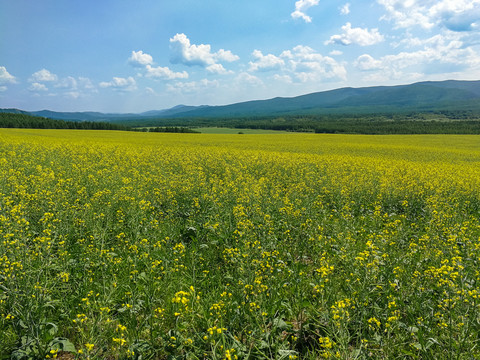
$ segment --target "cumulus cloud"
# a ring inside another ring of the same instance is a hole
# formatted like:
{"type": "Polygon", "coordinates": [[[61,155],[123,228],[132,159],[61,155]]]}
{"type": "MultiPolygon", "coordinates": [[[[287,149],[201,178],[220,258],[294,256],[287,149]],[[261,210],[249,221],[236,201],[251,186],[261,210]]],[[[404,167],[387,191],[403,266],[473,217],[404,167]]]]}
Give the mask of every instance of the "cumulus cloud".
{"type": "MultiPolygon", "coordinates": [[[[62,95],[65,97],[75,99],[97,92],[97,90],[90,79],[85,77],[79,77],[67,76],[63,78],[58,78],[58,76],[45,69],[43,69],[31,75],[30,82],[29,91],[34,92],[38,95],[41,93],[45,93],[51,89],[45,85],[49,83],[56,89],[57,93],[50,93],[47,95],[52,96],[62,95]]],[[[102,83],[104,87],[108,87],[121,88],[121,78],[118,78],[109,83],[102,83]]],[[[127,89],[131,89],[131,82],[130,84],[130,88],[127,85],[127,89]]]]}
{"type": "Polygon", "coordinates": [[[235,77],[235,82],[238,84],[244,84],[254,86],[258,86],[263,85],[263,83],[261,79],[257,77],[246,72],[242,72],[235,77]]]}
{"type": "Polygon", "coordinates": [[[176,82],[172,84],[167,84],[167,90],[171,92],[178,93],[192,93],[206,90],[219,87],[219,82],[216,80],[203,79],[199,81],[185,82],[176,82]]]}
{"type": "Polygon", "coordinates": [[[317,81],[328,79],[346,79],[346,70],[344,66],[331,57],[315,52],[315,50],[307,46],[298,45],[291,50],[285,51],[280,55],[288,60],[289,68],[294,74],[296,78],[302,82],[317,81]]]}
{"type": "Polygon", "coordinates": [[[80,92],[76,91],[69,91],[64,93],[64,96],[72,99],[76,99],[80,97],[81,97],[82,94],[80,92]]]}
{"type": "Polygon", "coordinates": [[[221,49],[217,52],[211,52],[211,45],[205,44],[196,45],[190,43],[190,41],[186,35],[182,33],[180,34],[177,33],[174,37],[170,39],[171,59],[171,63],[180,63],[188,66],[192,66],[196,65],[206,67],[219,63],[221,61],[232,62],[237,60],[240,58],[228,50],[221,49]]]}
{"type": "Polygon", "coordinates": [[[274,55],[270,54],[265,55],[259,50],[253,50],[252,56],[256,59],[252,62],[248,62],[250,66],[249,71],[265,71],[278,69],[282,67],[285,63],[283,59],[274,55]]]}
{"type": "Polygon", "coordinates": [[[404,80],[419,76],[420,72],[429,73],[455,73],[456,71],[470,69],[472,72],[480,70],[480,57],[478,53],[470,47],[465,47],[462,41],[454,36],[448,36],[436,35],[428,39],[417,42],[423,44],[423,48],[415,51],[404,51],[394,54],[386,55],[376,59],[367,54],[362,55],[355,60],[354,65],[359,69],[365,71],[370,71],[372,74],[368,76],[368,80],[383,77],[385,79],[394,79],[403,78],[404,80]]]}
{"type": "Polygon", "coordinates": [[[383,69],[382,71],[376,72],[372,72],[363,77],[363,81],[369,84],[373,84],[377,83],[383,85],[386,80],[393,80],[397,81],[400,80],[404,83],[410,82],[411,83],[422,80],[425,80],[425,75],[421,73],[415,72],[405,72],[394,69],[383,69]]]}
{"type": "Polygon", "coordinates": [[[79,87],[90,90],[94,90],[95,88],[94,84],[93,83],[89,78],[85,77],[78,77],[78,81],[79,87]]]}
{"type": "Polygon", "coordinates": [[[329,40],[325,42],[325,45],[332,44],[338,44],[348,46],[346,45],[357,44],[361,46],[366,46],[373,45],[377,43],[381,42],[385,39],[379,32],[377,28],[370,30],[367,28],[352,28],[351,23],[347,22],[346,25],[342,26],[343,34],[335,35],[331,36],[329,40]]]}
{"type": "Polygon", "coordinates": [[[175,72],[170,69],[167,67],[153,67],[150,65],[146,65],[146,76],[151,78],[162,79],[172,80],[175,79],[185,79],[189,77],[188,73],[184,71],[182,72],[175,72]]]}
{"type": "Polygon", "coordinates": [[[206,70],[211,73],[220,74],[222,75],[229,74],[233,73],[233,71],[226,70],[221,64],[213,64],[207,67],[206,66],[206,70]]]}
{"type": "Polygon", "coordinates": [[[310,16],[306,15],[306,9],[307,11],[310,7],[318,5],[318,4],[320,0],[297,0],[295,4],[295,11],[291,13],[291,17],[294,19],[302,19],[309,24],[312,20],[310,16]]]}
{"type": "Polygon", "coordinates": [[[36,92],[44,92],[48,91],[48,88],[43,84],[37,82],[33,82],[28,89],[29,91],[36,92]]]}
{"type": "Polygon", "coordinates": [[[283,75],[275,74],[273,78],[274,80],[282,82],[289,84],[293,83],[291,76],[287,75],[283,75]]]}
{"type": "Polygon", "coordinates": [[[406,28],[414,26],[419,26],[426,29],[429,29],[436,25],[441,26],[453,31],[468,31],[479,30],[480,26],[480,0],[411,0],[407,1],[401,0],[377,0],[379,4],[385,6],[386,14],[382,19],[393,21],[398,28],[406,28]]]}
{"type": "Polygon", "coordinates": [[[381,58],[382,62],[387,66],[393,66],[399,68],[404,68],[421,64],[430,64],[436,62],[447,64],[448,63],[453,65],[476,66],[480,63],[480,59],[478,55],[472,48],[464,47],[463,42],[458,39],[440,35],[436,35],[424,41],[425,46],[421,50],[410,52],[401,52],[397,54],[387,55],[381,58]]]}
{"type": "Polygon", "coordinates": [[[140,50],[141,51],[132,51],[132,53],[128,61],[130,64],[136,67],[141,66],[151,65],[153,63],[153,59],[152,56],[140,50]]]}
{"type": "Polygon", "coordinates": [[[31,82],[53,82],[57,81],[58,77],[57,76],[46,69],[42,69],[32,74],[32,75],[30,79],[31,82]]]}
{"type": "Polygon", "coordinates": [[[434,24],[430,20],[428,14],[428,7],[422,5],[416,0],[405,1],[401,0],[378,0],[378,3],[384,6],[387,13],[382,19],[391,20],[395,22],[397,27],[409,27],[415,25],[419,25],[425,28],[431,28],[434,24]]]}
{"type": "Polygon", "coordinates": [[[53,86],[60,91],[65,97],[75,99],[86,96],[93,93],[97,92],[97,90],[90,79],[85,77],[81,77],[75,78],[71,76],[67,76],[67,77],[59,79],[53,86]]]}
{"type": "MultiPolygon", "coordinates": [[[[10,74],[4,66],[0,66],[0,84],[16,83],[16,80],[14,76],[10,74]]],[[[6,91],[6,88],[5,89],[6,91]]]]}
{"type": "Polygon", "coordinates": [[[363,54],[356,59],[354,63],[354,67],[355,66],[362,71],[377,70],[382,68],[382,62],[378,60],[376,60],[371,56],[367,54],[363,54]]]}
{"type": "Polygon", "coordinates": [[[103,88],[111,88],[115,90],[122,91],[132,91],[137,89],[136,80],[132,77],[125,78],[117,77],[113,77],[112,81],[106,82],[102,82],[98,85],[103,88]]]}
{"type": "Polygon", "coordinates": [[[229,50],[220,49],[219,51],[215,53],[215,57],[220,61],[233,62],[239,60],[239,56],[238,56],[234,54],[229,50]]]}
{"type": "Polygon", "coordinates": [[[439,24],[453,31],[464,31],[479,30],[480,20],[480,0],[445,0],[441,1],[436,1],[429,11],[430,17],[439,24]]]}
{"type": "Polygon", "coordinates": [[[68,89],[77,89],[77,81],[74,77],[68,76],[68,77],[61,79],[56,85],[55,83],[55,87],[59,88],[68,89]]]}
{"type": "Polygon", "coordinates": [[[343,15],[348,15],[350,12],[350,3],[347,3],[340,8],[340,13],[343,15]]]}
{"type": "Polygon", "coordinates": [[[145,90],[146,93],[150,95],[156,95],[156,94],[155,90],[150,87],[146,87],[145,90]]]}
{"type": "Polygon", "coordinates": [[[283,51],[279,56],[271,54],[264,55],[260,50],[256,50],[251,54],[256,60],[249,63],[249,72],[260,71],[276,71],[272,78],[275,80],[290,83],[295,79],[300,82],[309,82],[322,81],[328,79],[346,79],[346,70],[343,64],[338,62],[330,56],[325,56],[317,52],[313,49],[307,46],[298,45],[292,49],[283,51]]]}
{"type": "Polygon", "coordinates": [[[343,52],[338,50],[334,50],[330,52],[329,55],[334,56],[338,56],[343,55],[343,52]]]}

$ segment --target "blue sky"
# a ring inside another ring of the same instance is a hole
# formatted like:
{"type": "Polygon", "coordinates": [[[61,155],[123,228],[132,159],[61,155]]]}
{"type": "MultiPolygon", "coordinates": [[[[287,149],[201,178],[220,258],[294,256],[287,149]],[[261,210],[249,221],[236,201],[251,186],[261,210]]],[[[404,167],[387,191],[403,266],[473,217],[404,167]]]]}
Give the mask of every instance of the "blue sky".
{"type": "Polygon", "coordinates": [[[168,108],[179,104],[194,105],[219,105],[255,99],[265,99],[280,96],[291,96],[343,87],[403,84],[427,80],[480,80],[480,0],[297,0],[90,0],[76,1],[54,0],[0,0],[0,108],[14,107],[29,110],[136,112],[168,108]]]}

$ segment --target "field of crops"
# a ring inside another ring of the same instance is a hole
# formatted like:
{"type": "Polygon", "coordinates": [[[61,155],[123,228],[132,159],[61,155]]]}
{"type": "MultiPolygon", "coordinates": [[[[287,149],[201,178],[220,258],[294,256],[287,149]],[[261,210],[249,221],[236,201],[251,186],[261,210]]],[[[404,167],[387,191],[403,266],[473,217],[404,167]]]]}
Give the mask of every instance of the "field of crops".
{"type": "Polygon", "coordinates": [[[476,136],[370,136],[298,134],[248,135],[174,134],[55,130],[8,130],[0,130],[0,358],[25,359],[168,359],[395,359],[400,358],[465,359],[480,358],[479,338],[480,330],[480,138],[476,136]]]}

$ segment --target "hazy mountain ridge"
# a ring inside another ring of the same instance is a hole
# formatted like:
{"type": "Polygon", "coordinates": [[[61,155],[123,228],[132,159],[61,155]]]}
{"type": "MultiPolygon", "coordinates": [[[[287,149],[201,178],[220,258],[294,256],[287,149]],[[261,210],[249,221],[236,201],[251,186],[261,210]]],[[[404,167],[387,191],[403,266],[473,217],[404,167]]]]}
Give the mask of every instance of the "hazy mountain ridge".
{"type": "Polygon", "coordinates": [[[56,119],[80,121],[108,121],[113,122],[117,120],[158,118],[231,117],[262,116],[288,114],[334,114],[343,113],[348,114],[411,111],[456,110],[471,110],[480,111],[480,81],[468,81],[449,80],[445,81],[427,81],[407,85],[389,86],[380,86],[357,88],[349,87],[291,97],[280,97],[264,100],[255,100],[220,106],[196,106],[178,105],[169,109],[154,110],[136,114],[131,113],[123,114],[92,112],[58,112],[47,110],[29,112],[17,109],[0,109],[1,112],[12,112],[28,114],[56,119]]]}

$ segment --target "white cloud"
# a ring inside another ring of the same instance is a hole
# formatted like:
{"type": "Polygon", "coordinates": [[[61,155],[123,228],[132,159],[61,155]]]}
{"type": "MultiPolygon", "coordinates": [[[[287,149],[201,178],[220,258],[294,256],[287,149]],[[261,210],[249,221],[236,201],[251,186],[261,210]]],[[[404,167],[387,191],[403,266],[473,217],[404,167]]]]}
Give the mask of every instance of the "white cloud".
{"type": "MultiPolygon", "coordinates": [[[[424,28],[428,29],[434,26],[428,14],[428,6],[421,5],[417,0],[411,0],[407,1],[401,0],[378,0],[378,3],[384,6],[387,12],[387,15],[383,16],[382,19],[391,20],[395,22],[398,27],[408,27],[416,25],[419,25],[424,28]]],[[[425,4],[425,1],[420,2],[425,4]]]]}
{"type": "Polygon", "coordinates": [[[211,51],[210,45],[206,45],[202,44],[198,45],[191,45],[189,40],[186,35],[182,33],[183,34],[177,34],[172,38],[170,40],[171,45],[170,46],[172,52],[171,59],[172,63],[182,63],[186,65],[195,65],[206,66],[211,65],[215,63],[215,58],[211,51]]]}
{"type": "Polygon", "coordinates": [[[66,97],[70,98],[75,99],[79,98],[82,94],[80,92],[76,91],[71,91],[64,93],[65,97],[66,97]]]}
{"type": "Polygon", "coordinates": [[[28,89],[29,91],[36,92],[43,92],[48,91],[48,88],[43,84],[37,82],[33,82],[28,89]]]}
{"type": "Polygon", "coordinates": [[[332,44],[349,45],[353,44],[357,44],[361,46],[366,46],[373,45],[377,43],[381,42],[385,39],[379,32],[376,28],[371,30],[367,29],[359,28],[352,28],[351,23],[347,22],[346,25],[342,26],[343,34],[331,36],[329,40],[325,42],[325,45],[332,44]]]}
{"type": "Polygon", "coordinates": [[[220,49],[219,51],[214,54],[217,60],[229,62],[233,62],[239,60],[239,56],[238,56],[234,54],[229,50],[220,49]]]}
{"type": "Polygon", "coordinates": [[[284,60],[276,56],[271,54],[263,55],[260,50],[254,50],[252,54],[256,61],[252,62],[248,62],[250,66],[249,71],[264,71],[273,70],[281,68],[285,64],[284,60]]]}
{"type": "Polygon", "coordinates": [[[329,55],[334,56],[338,56],[343,55],[343,52],[338,50],[334,50],[330,52],[329,55]]]}
{"type": "Polygon", "coordinates": [[[398,43],[392,44],[395,47],[402,46],[405,48],[427,47],[430,48],[442,48],[446,43],[455,44],[459,46],[466,47],[462,39],[466,37],[458,33],[453,32],[449,32],[445,34],[438,34],[431,37],[422,39],[417,37],[406,37],[398,43]]]}
{"type": "Polygon", "coordinates": [[[384,56],[381,60],[387,66],[392,66],[398,68],[404,68],[421,64],[430,64],[436,62],[455,65],[476,66],[480,63],[480,57],[472,48],[464,47],[462,42],[458,39],[440,35],[436,35],[431,38],[424,41],[425,47],[420,50],[412,52],[401,52],[397,54],[384,56]]]}
{"type": "Polygon", "coordinates": [[[273,78],[274,80],[282,82],[289,84],[291,84],[293,82],[291,76],[287,75],[283,75],[275,74],[273,78]]]}
{"type": "Polygon", "coordinates": [[[30,79],[31,82],[53,82],[57,81],[58,77],[57,76],[46,69],[43,69],[38,71],[33,74],[32,75],[30,79]]]}
{"type": "Polygon", "coordinates": [[[185,79],[189,77],[188,73],[184,71],[182,72],[175,72],[170,69],[167,67],[153,67],[150,65],[146,65],[146,69],[147,73],[146,76],[151,78],[162,79],[172,80],[175,79],[185,79]]]}
{"type": "Polygon", "coordinates": [[[132,51],[132,53],[128,61],[130,64],[136,67],[139,66],[144,66],[153,64],[153,60],[152,56],[140,50],[141,51],[134,52],[136,51],[132,51]]]}
{"type": "Polygon", "coordinates": [[[452,78],[458,76],[460,70],[462,74],[468,73],[473,73],[480,70],[480,55],[472,47],[465,47],[462,41],[454,33],[450,33],[448,36],[436,35],[428,39],[422,40],[416,39],[415,44],[423,44],[423,48],[415,51],[405,51],[394,54],[386,55],[376,59],[367,54],[362,55],[353,63],[359,70],[368,70],[372,72],[366,79],[370,80],[382,77],[385,79],[400,79],[404,80],[418,78],[422,73],[433,74],[437,73],[448,74],[452,74],[452,78]]]}
{"type": "Polygon", "coordinates": [[[89,78],[83,77],[78,77],[78,83],[79,87],[90,90],[94,90],[95,88],[94,84],[93,83],[89,78]]]}
{"type": "Polygon", "coordinates": [[[313,6],[319,5],[318,4],[320,0],[297,0],[295,4],[295,11],[291,13],[291,17],[295,19],[302,19],[306,22],[309,23],[312,21],[311,17],[305,14],[306,10],[313,6]]]}
{"type": "MultiPolygon", "coordinates": [[[[47,70],[43,69],[43,70],[36,72],[29,80],[31,83],[27,90],[38,93],[50,91],[45,84],[49,81],[58,92],[59,93],[49,93],[48,96],[54,96],[61,95],[67,98],[75,99],[86,96],[90,94],[98,92],[90,79],[85,77],[79,77],[77,78],[70,76],[58,79],[57,75],[51,73],[47,70]],[[36,78],[39,81],[35,81],[36,78]]],[[[112,87],[118,89],[122,89],[122,81],[126,80],[125,89],[128,90],[134,90],[134,85],[129,79],[115,78],[109,83],[101,83],[102,87],[112,87]]]]}
{"type": "Polygon", "coordinates": [[[9,73],[8,72],[5,66],[0,66],[0,84],[16,83],[16,80],[14,76],[9,73]]]}
{"type": "Polygon", "coordinates": [[[219,87],[219,82],[216,80],[203,79],[199,81],[185,82],[176,82],[172,84],[167,84],[167,89],[169,92],[180,93],[193,93],[219,87]]]}
{"type": "MultiPolygon", "coordinates": [[[[277,81],[281,81],[287,83],[292,83],[294,79],[303,83],[310,82],[314,82],[335,79],[346,79],[346,70],[344,66],[331,57],[322,55],[311,48],[307,46],[298,45],[292,49],[284,51],[278,56],[272,54],[264,55],[259,50],[255,50],[252,54],[257,60],[249,63],[250,65],[249,71],[264,71],[271,70],[276,72],[272,78],[277,81]]],[[[243,73],[242,77],[246,77],[247,73],[243,73]]],[[[254,81],[261,81],[255,77],[254,81]]]]}
{"type": "Polygon", "coordinates": [[[145,90],[146,93],[150,95],[156,95],[156,94],[155,90],[150,87],[146,87],[145,90]]]}
{"type": "Polygon", "coordinates": [[[348,15],[350,12],[350,3],[347,3],[340,8],[340,13],[343,15],[348,15]]]}
{"type": "Polygon", "coordinates": [[[425,80],[425,75],[421,73],[415,72],[405,72],[393,69],[385,69],[378,72],[373,72],[366,75],[363,79],[366,83],[372,85],[376,83],[379,84],[384,85],[386,81],[391,80],[400,81],[403,83],[411,83],[422,80],[425,80]]]}
{"type": "Polygon", "coordinates": [[[206,67],[216,64],[220,61],[234,62],[240,58],[228,50],[221,49],[217,52],[213,53],[211,51],[211,46],[207,44],[192,45],[186,35],[182,33],[180,34],[177,33],[174,37],[170,39],[171,59],[171,63],[180,63],[188,66],[192,66],[196,65],[206,67]]]}
{"type": "Polygon", "coordinates": [[[0,86],[0,92],[5,92],[7,90],[7,86],[0,86]]]}
{"type": "Polygon", "coordinates": [[[263,83],[261,79],[257,77],[246,72],[242,72],[235,77],[235,82],[238,84],[244,84],[256,86],[260,86],[264,84],[263,83]]]}
{"type": "Polygon", "coordinates": [[[362,71],[377,70],[382,68],[382,62],[378,60],[376,60],[371,56],[367,54],[363,54],[356,59],[354,63],[354,67],[355,66],[362,71]]]}
{"type": "Polygon", "coordinates": [[[55,87],[59,88],[68,89],[77,89],[77,83],[76,79],[70,76],[67,77],[62,79],[56,84],[55,83],[55,87]]]}
{"type": "Polygon", "coordinates": [[[328,79],[346,79],[346,71],[345,67],[334,59],[328,56],[324,56],[316,52],[311,47],[299,45],[290,50],[282,52],[281,57],[288,59],[288,67],[289,71],[293,72],[295,77],[302,82],[317,81],[328,79]]]}
{"type": "Polygon", "coordinates": [[[402,0],[377,0],[379,4],[384,6],[387,13],[382,19],[390,20],[394,22],[398,28],[406,28],[414,26],[419,26],[425,29],[430,29],[436,25],[445,27],[453,31],[465,31],[478,30],[480,23],[480,0],[410,0],[406,1],[402,0]]]}
{"type": "Polygon", "coordinates": [[[134,78],[132,77],[125,78],[117,77],[113,77],[112,81],[108,82],[102,82],[98,85],[103,88],[112,88],[119,91],[132,91],[137,89],[136,82],[134,78]]]}
{"type": "Polygon", "coordinates": [[[213,64],[207,67],[206,66],[206,70],[211,73],[219,74],[223,75],[228,74],[232,74],[233,72],[234,71],[229,71],[224,68],[223,65],[219,64],[213,64]]]}
{"type": "Polygon", "coordinates": [[[249,71],[275,71],[276,73],[273,77],[274,80],[290,83],[293,78],[301,82],[307,82],[322,81],[328,79],[346,79],[346,71],[344,66],[331,57],[322,55],[311,48],[307,46],[298,45],[292,49],[283,51],[279,56],[271,54],[265,55],[259,50],[255,50],[252,54],[257,60],[249,63],[249,71]]]}

